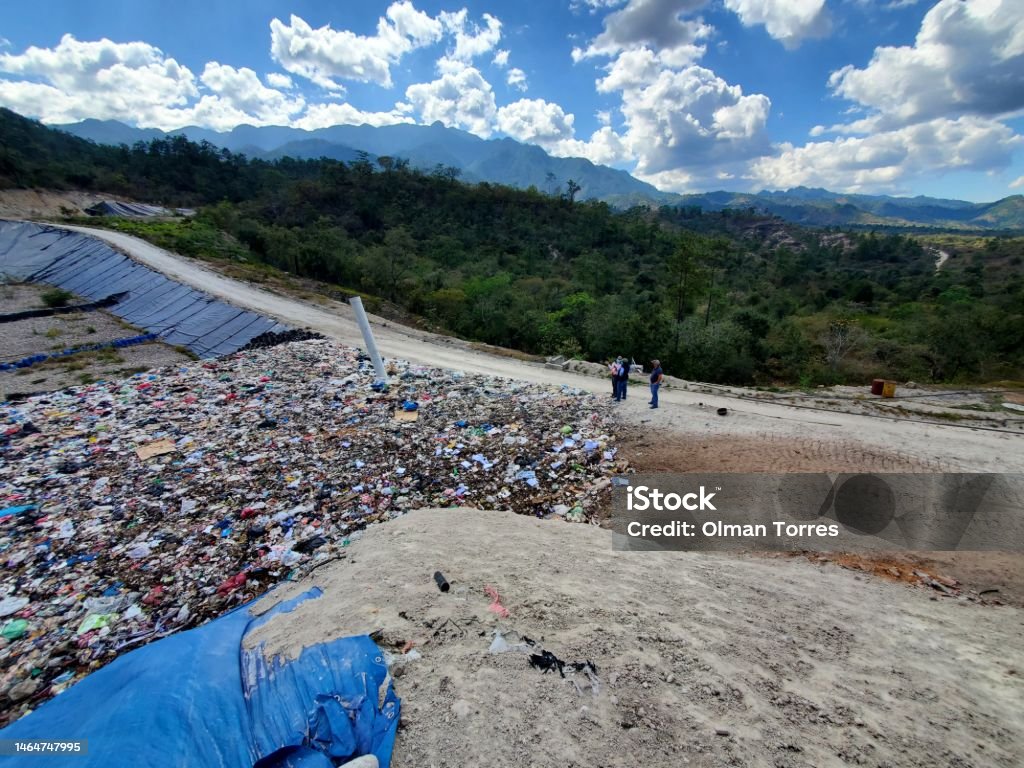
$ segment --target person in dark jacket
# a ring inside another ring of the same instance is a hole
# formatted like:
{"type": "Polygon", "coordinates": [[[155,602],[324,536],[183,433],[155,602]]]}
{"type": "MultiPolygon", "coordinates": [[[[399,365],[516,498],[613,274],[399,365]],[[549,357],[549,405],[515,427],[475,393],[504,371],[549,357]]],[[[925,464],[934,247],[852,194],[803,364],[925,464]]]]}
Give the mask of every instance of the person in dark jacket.
{"type": "Polygon", "coordinates": [[[653,368],[650,377],[651,398],[650,405],[651,409],[658,409],[658,391],[663,380],[663,372],[659,359],[651,360],[653,368]]]}
{"type": "Polygon", "coordinates": [[[627,395],[627,388],[630,369],[630,362],[619,357],[619,368],[617,376],[618,388],[615,400],[625,400],[627,395]]]}

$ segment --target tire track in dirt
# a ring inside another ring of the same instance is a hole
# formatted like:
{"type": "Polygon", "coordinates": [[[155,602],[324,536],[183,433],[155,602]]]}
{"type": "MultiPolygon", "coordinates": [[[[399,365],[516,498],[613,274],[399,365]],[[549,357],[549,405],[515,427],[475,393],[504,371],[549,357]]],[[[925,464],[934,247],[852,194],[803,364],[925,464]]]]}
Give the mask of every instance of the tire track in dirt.
{"type": "Polygon", "coordinates": [[[748,436],[714,435],[650,435],[631,429],[622,439],[620,451],[637,471],[650,472],[921,472],[929,473],[952,470],[950,462],[913,457],[899,452],[888,452],[872,447],[848,441],[830,441],[812,438],[803,439],[766,432],[748,436]]]}

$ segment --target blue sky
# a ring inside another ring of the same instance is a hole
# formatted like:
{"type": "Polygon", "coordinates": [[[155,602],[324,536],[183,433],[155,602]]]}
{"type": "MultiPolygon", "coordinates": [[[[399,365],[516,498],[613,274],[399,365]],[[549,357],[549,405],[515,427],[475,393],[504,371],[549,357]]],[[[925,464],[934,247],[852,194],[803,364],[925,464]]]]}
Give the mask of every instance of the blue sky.
{"type": "Polygon", "coordinates": [[[584,157],[628,170],[663,189],[675,191],[780,189],[804,184],[842,191],[989,200],[1024,191],[1024,2],[1017,0],[526,0],[515,2],[408,0],[386,3],[249,0],[245,3],[187,0],[165,3],[106,1],[100,13],[95,5],[54,0],[0,8],[0,104],[52,124],[94,117],[168,129],[192,124],[225,130],[242,123],[315,128],[337,123],[443,122],[487,138],[505,136],[540,145],[552,154],[584,157]]]}

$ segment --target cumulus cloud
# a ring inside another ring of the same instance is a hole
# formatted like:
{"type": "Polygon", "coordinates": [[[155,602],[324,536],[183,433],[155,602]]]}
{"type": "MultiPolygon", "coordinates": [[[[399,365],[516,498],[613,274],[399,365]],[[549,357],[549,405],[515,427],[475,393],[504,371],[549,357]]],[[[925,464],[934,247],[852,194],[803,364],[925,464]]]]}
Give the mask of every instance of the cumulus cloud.
{"type": "Polygon", "coordinates": [[[320,103],[309,106],[301,118],[292,122],[292,126],[307,130],[314,130],[340,124],[357,125],[368,124],[374,126],[389,125],[401,123],[415,123],[414,119],[397,108],[391,111],[383,112],[368,112],[360,110],[347,103],[320,103]]]}
{"type": "Polygon", "coordinates": [[[939,117],[967,114],[995,117],[1024,110],[1024,4],[1018,0],[941,0],[925,15],[913,46],[877,47],[868,65],[861,69],[849,65],[831,74],[829,84],[835,94],[874,110],[875,114],[854,126],[853,131],[886,130],[939,117]]]}
{"type": "Polygon", "coordinates": [[[798,47],[805,38],[825,37],[831,31],[831,20],[824,0],[725,0],[725,6],[737,14],[745,26],[763,25],[768,34],[789,49],[798,47]]]}
{"type": "Polygon", "coordinates": [[[507,84],[522,91],[526,91],[528,87],[526,75],[522,69],[516,68],[512,68],[507,73],[507,84]]]}
{"type": "Polygon", "coordinates": [[[510,53],[508,50],[498,50],[493,58],[492,63],[500,68],[507,67],[510,53]]]}
{"type": "Polygon", "coordinates": [[[767,96],[760,94],[744,94],[741,86],[729,84],[710,70],[694,65],[677,72],[664,69],[649,85],[625,91],[621,110],[627,126],[626,138],[638,157],[637,172],[648,175],[682,167],[701,166],[755,156],[768,151],[768,141],[764,130],[771,104],[767,96]]]}
{"type": "Polygon", "coordinates": [[[1015,189],[1024,188],[1024,174],[1013,181],[1008,185],[1010,189],[1015,189]]]}
{"type": "Polygon", "coordinates": [[[425,124],[439,121],[447,126],[461,128],[486,138],[491,135],[497,110],[495,98],[491,85],[476,68],[446,57],[438,62],[440,77],[432,82],[415,84],[406,89],[406,100],[425,124]]]}
{"type": "Polygon", "coordinates": [[[455,36],[455,46],[449,54],[449,58],[467,62],[494,49],[501,38],[501,21],[490,14],[483,14],[484,28],[467,21],[468,11],[464,8],[457,12],[442,12],[439,18],[445,29],[455,36]]]}
{"type": "Polygon", "coordinates": [[[608,15],[604,20],[604,30],[584,49],[577,48],[573,52],[574,60],[597,56],[610,56],[641,46],[647,46],[658,51],[693,50],[698,41],[709,36],[713,29],[699,19],[683,18],[685,14],[693,13],[704,6],[708,0],[631,0],[624,8],[608,15]]]}
{"type": "Polygon", "coordinates": [[[694,58],[698,58],[702,53],[678,49],[668,52],[655,52],[646,47],[621,52],[605,69],[607,75],[596,82],[597,90],[602,93],[634,90],[645,87],[656,80],[663,71],[692,64],[689,54],[695,52],[694,58]]]}
{"type": "Polygon", "coordinates": [[[695,64],[705,53],[704,41],[714,30],[695,14],[706,5],[705,0],[630,0],[622,9],[605,17],[602,32],[584,48],[575,49],[572,56],[577,62],[601,56],[609,60],[595,84],[599,93],[619,95],[624,128],[620,134],[606,124],[587,141],[565,140],[558,148],[562,153],[573,150],[598,162],[636,161],[635,174],[665,188],[678,189],[706,175],[706,169],[717,164],[742,162],[771,151],[765,127],[772,102],[763,94],[745,94],[739,85],[730,84],[710,70],[695,64]]]}
{"type": "Polygon", "coordinates": [[[777,156],[761,158],[752,163],[750,178],[765,187],[822,186],[854,192],[861,191],[897,190],[910,177],[949,170],[992,171],[1006,168],[1024,139],[1003,123],[975,116],[966,116],[956,119],[941,118],[865,137],[844,137],[833,141],[813,142],[800,147],[783,143],[777,156]]]}
{"type": "Polygon", "coordinates": [[[300,97],[290,98],[280,91],[263,85],[254,71],[247,68],[236,69],[230,66],[214,62],[208,62],[201,77],[201,81],[213,95],[204,95],[192,109],[195,121],[218,130],[227,130],[242,122],[258,125],[286,125],[293,115],[303,111],[306,102],[300,97]]]}
{"type": "Polygon", "coordinates": [[[522,99],[498,109],[497,126],[500,131],[521,142],[537,144],[556,157],[583,157],[599,164],[614,164],[629,160],[632,156],[622,137],[609,127],[604,127],[594,132],[589,140],[585,141],[575,138],[574,115],[566,112],[560,105],[541,99],[522,99]]]}
{"type": "Polygon", "coordinates": [[[565,139],[550,147],[548,151],[555,156],[568,157],[583,157],[596,164],[613,165],[631,161],[635,159],[631,149],[619,134],[614,131],[611,127],[605,126],[594,132],[588,141],[583,141],[575,138],[565,139]]]}
{"type": "Polygon", "coordinates": [[[289,90],[294,88],[294,84],[291,78],[284,74],[275,72],[266,74],[266,82],[272,87],[284,90],[289,90]]]}
{"type": "Polygon", "coordinates": [[[0,104],[50,123],[74,122],[87,118],[120,120],[143,127],[156,127],[169,130],[192,124],[223,131],[241,124],[264,125],[291,125],[308,129],[343,123],[379,125],[414,121],[397,109],[387,112],[363,112],[347,104],[336,103],[307,105],[302,95],[286,93],[279,89],[292,86],[290,78],[280,73],[268,73],[265,85],[254,70],[209,61],[199,78],[152,46],[139,42],[119,44],[106,40],[85,43],[66,35],[54,49],[29,48],[24,54],[0,56],[0,70],[34,79],[17,81],[0,80],[0,104]]]}
{"type": "Polygon", "coordinates": [[[497,113],[497,127],[505,134],[520,141],[538,144],[544,147],[550,147],[565,139],[573,138],[574,132],[573,124],[575,118],[573,114],[566,114],[560,105],[540,99],[522,99],[500,108],[497,113]]]}
{"type": "Polygon", "coordinates": [[[437,42],[443,37],[444,28],[441,21],[415,9],[411,2],[404,0],[392,4],[378,21],[376,35],[363,37],[348,30],[334,30],[328,25],[314,29],[302,17],[292,14],[287,25],[275,17],[271,22],[271,56],[287,71],[305,78],[329,90],[342,91],[343,87],[339,79],[373,83],[386,87],[392,86],[391,66],[412,50],[437,42]]]}
{"type": "Polygon", "coordinates": [[[52,123],[71,122],[87,118],[122,119],[127,117],[142,126],[175,127],[175,112],[200,95],[194,73],[155,47],[143,42],[115,43],[108,39],[86,42],[65,34],[55,48],[30,47],[23,54],[0,54],[0,72],[31,79],[18,81],[0,80],[0,103],[14,110],[52,123]]]}

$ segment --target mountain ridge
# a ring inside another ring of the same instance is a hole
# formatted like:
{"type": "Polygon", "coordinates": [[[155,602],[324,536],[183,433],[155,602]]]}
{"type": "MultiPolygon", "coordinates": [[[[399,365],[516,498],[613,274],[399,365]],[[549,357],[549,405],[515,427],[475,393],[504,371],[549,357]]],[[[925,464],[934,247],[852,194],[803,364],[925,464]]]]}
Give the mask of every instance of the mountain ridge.
{"type": "Polygon", "coordinates": [[[399,124],[387,126],[337,125],[308,131],[291,127],[240,125],[225,133],[190,125],[173,131],[134,128],[114,120],[90,120],[50,127],[102,144],[127,144],[180,134],[194,141],[207,141],[219,147],[271,161],[286,156],[309,158],[326,157],[350,163],[364,152],[371,161],[383,156],[401,157],[417,168],[430,169],[439,165],[458,168],[464,181],[497,183],[520,188],[534,187],[545,192],[559,192],[570,178],[580,186],[579,198],[601,200],[621,209],[637,205],[695,207],[712,212],[727,209],[750,209],[805,226],[976,231],[1024,231],[1024,196],[1016,195],[985,203],[923,196],[905,197],[834,192],[823,188],[797,187],[786,190],[763,190],[758,193],[718,191],[683,194],[664,192],[622,170],[593,163],[588,159],[554,157],[538,146],[503,138],[486,139],[436,122],[430,125],[399,124]]]}

